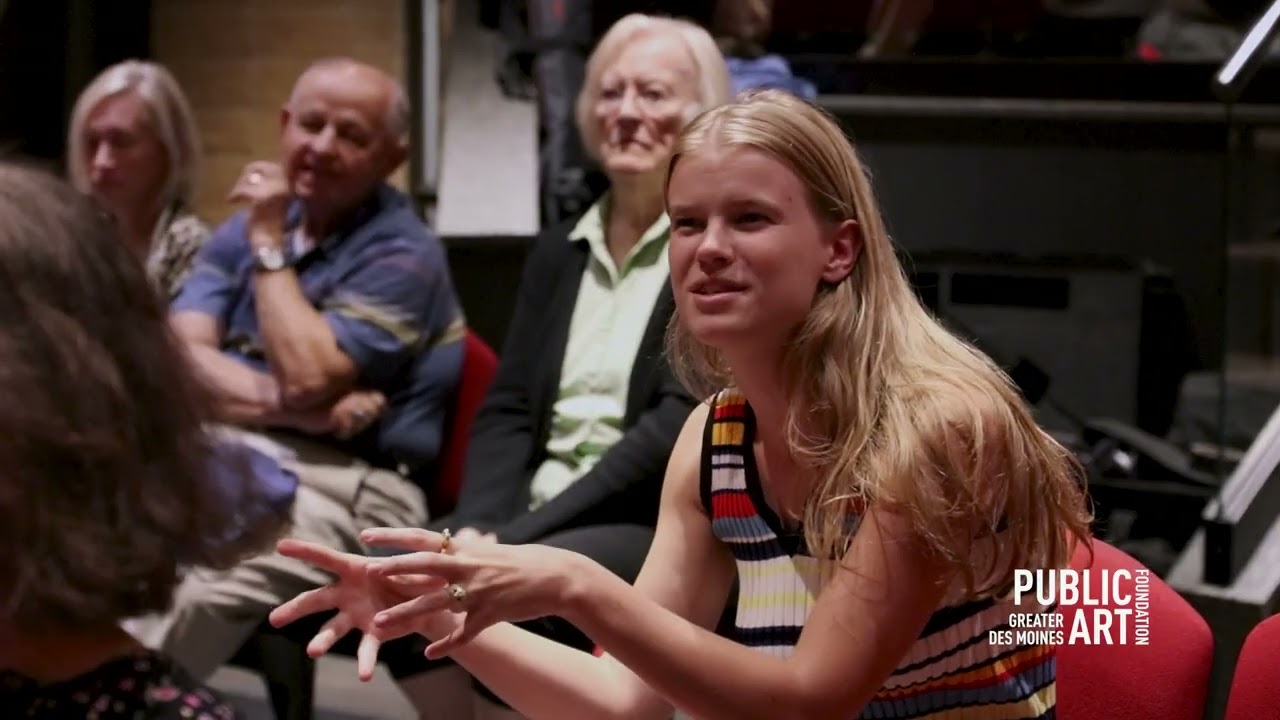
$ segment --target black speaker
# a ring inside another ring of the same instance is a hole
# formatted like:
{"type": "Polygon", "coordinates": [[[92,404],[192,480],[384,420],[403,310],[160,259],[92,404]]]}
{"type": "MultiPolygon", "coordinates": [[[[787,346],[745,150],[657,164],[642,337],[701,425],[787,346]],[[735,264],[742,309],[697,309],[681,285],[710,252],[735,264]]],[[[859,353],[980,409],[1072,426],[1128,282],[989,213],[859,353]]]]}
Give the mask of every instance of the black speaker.
{"type": "Polygon", "coordinates": [[[943,323],[993,357],[1016,382],[1046,428],[1077,432],[1084,418],[1107,417],[1135,425],[1152,434],[1163,435],[1169,430],[1181,378],[1198,364],[1185,309],[1168,273],[1143,262],[1110,257],[1036,258],[940,253],[914,256],[907,260],[918,295],[943,323]]]}
{"type": "Polygon", "coordinates": [[[85,85],[103,68],[127,58],[147,58],[150,52],[150,0],[122,0],[110,3],[87,3],[74,0],[10,0],[0,3],[0,95],[0,108],[19,108],[23,110],[0,112],[0,155],[34,160],[56,171],[62,164],[67,123],[74,101],[85,85]]]}

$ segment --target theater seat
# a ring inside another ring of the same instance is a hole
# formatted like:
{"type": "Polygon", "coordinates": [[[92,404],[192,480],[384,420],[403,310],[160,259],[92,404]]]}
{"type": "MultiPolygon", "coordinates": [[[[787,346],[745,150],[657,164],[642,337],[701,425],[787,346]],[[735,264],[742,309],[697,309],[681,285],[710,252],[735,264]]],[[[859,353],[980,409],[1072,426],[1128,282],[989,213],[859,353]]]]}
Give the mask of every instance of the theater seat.
{"type": "Polygon", "coordinates": [[[1247,637],[1238,659],[1231,687],[1225,716],[1225,720],[1254,720],[1258,718],[1276,717],[1280,712],[1280,680],[1277,676],[1277,669],[1280,665],[1280,616],[1272,616],[1253,628],[1247,637]]]}
{"type": "MultiPolygon", "coordinates": [[[[266,685],[277,720],[308,720],[313,716],[315,662],[306,654],[305,645],[326,618],[317,616],[299,621],[294,627],[277,629],[265,622],[232,659],[230,663],[261,673],[266,685]]],[[[429,510],[436,518],[453,510],[463,481],[465,458],[473,421],[495,376],[498,362],[496,354],[483,339],[469,329],[465,338],[463,369],[454,402],[450,426],[434,481],[424,485],[429,510]]],[[[345,646],[341,643],[334,650],[341,651],[345,646]]]]}
{"type": "MultiPolygon", "coordinates": [[[[1174,590],[1151,572],[1149,576],[1149,645],[1137,646],[1131,633],[1128,645],[1064,644],[1057,649],[1057,717],[1061,720],[1195,720],[1203,719],[1214,645],[1208,623],[1174,590]]],[[[1090,546],[1080,545],[1071,561],[1073,569],[1146,570],[1142,564],[1121,550],[1095,539],[1090,546]]],[[[1094,608],[1078,605],[1058,608],[1064,619],[1064,629],[1069,631],[1077,613],[1092,612],[1094,608]]],[[[1090,576],[1090,597],[1102,597],[1100,577],[1096,573],[1090,576]]],[[[1134,583],[1122,583],[1122,590],[1132,591],[1134,583]]],[[[1117,608],[1114,601],[1097,606],[1117,608]]]]}
{"type": "Polygon", "coordinates": [[[481,406],[496,373],[498,362],[496,354],[482,338],[472,330],[468,330],[465,340],[463,368],[455,401],[452,420],[435,482],[427,490],[429,512],[436,517],[446,515],[454,509],[464,478],[464,465],[472,423],[481,406]]]}

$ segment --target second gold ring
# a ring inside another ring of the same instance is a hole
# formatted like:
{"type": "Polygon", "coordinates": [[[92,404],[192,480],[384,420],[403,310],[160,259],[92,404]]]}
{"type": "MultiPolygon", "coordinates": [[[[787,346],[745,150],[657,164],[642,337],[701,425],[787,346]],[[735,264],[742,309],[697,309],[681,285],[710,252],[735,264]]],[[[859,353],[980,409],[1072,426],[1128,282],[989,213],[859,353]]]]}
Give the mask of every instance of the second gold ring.
{"type": "Polygon", "coordinates": [[[463,604],[465,602],[467,595],[466,589],[457,584],[450,584],[447,589],[453,600],[459,604],[463,604]]]}

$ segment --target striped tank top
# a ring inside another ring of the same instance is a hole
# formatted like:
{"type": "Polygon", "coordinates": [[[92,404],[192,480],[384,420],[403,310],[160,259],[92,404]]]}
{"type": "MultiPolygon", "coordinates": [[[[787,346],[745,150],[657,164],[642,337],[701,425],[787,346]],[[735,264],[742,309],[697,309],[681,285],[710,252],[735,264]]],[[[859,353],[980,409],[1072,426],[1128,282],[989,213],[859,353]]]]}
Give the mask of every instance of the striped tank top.
{"type": "MultiPolygon", "coordinates": [[[[739,592],[735,631],[738,642],[768,654],[785,658],[792,653],[819,592],[820,566],[805,550],[802,533],[786,530],[765,501],[753,451],[754,417],[742,394],[727,389],[717,395],[704,432],[700,490],[715,535],[730,549],[737,565],[739,592]]],[[[989,631],[1009,629],[1010,612],[1054,612],[1055,607],[1025,607],[990,599],[951,603],[935,612],[906,656],[858,716],[862,719],[995,720],[1046,720],[1054,717],[1056,660],[1053,646],[989,643],[989,631]]],[[[850,514],[850,532],[856,530],[858,515],[850,514]]]]}

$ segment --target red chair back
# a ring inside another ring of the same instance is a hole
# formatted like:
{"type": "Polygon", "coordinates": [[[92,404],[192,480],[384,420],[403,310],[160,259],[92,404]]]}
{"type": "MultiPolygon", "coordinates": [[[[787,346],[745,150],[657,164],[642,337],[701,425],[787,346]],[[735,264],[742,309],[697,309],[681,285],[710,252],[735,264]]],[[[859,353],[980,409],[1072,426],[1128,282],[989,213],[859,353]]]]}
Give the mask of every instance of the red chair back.
{"type": "MultiPolygon", "coordinates": [[[[1130,617],[1129,645],[1063,644],[1057,648],[1057,717],[1061,720],[1154,720],[1203,720],[1214,646],[1214,641],[1207,623],[1183,597],[1152,573],[1148,573],[1148,645],[1136,645],[1130,617]]],[[[1139,561],[1105,542],[1094,540],[1091,547],[1081,544],[1073,556],[1072,567],[1076,569],[1147,571],[1139,561]]],[[[1059,611],[1064,617],[1064,630],[1068,638],[1077,612],[1093,613],[1095,607],[1117,607],[1115,601],[1094,606],[1060,606],[1059,611]]],[[[1091,598],[1103,598],[1101,577],[1096,572],[1089,575],[1091,598]]],[[[1134,582],[1121,582],[1121,591],[1133,592],[1134,582]]]]}
{"type": "Polygon", "coordinates": [[[437,476],[428,495],[428,509],[432,517],[440,517],[452,511],[457,501],[463,480],[465,461],[472,423],[495,376],[498,363],[497,355],[482,338],[469,329],[465,338],[463,366],[452,414],[452,421],[446,436],[437,476]]]}
{"type": "Polygon", "coordinates": [[[1251,630],[1241,650],[1234,672],[1224,720],[1254,720],[1258,718],[1275,717],[1280,711],[1280,684],[1277,680],[1276,669],[1280,664],[1280,616],[1271,616],[1251,630]]]}

